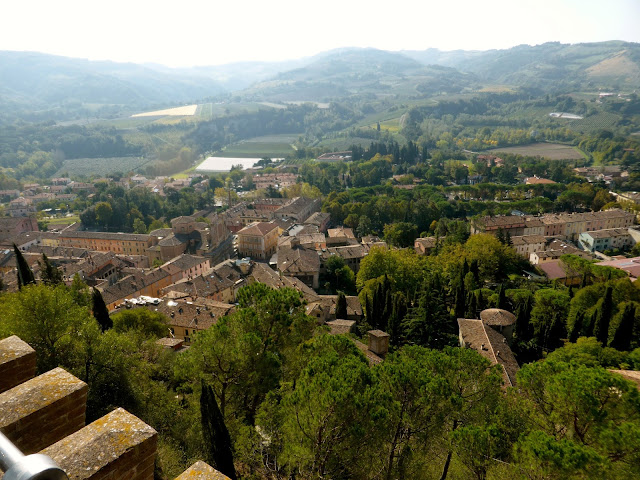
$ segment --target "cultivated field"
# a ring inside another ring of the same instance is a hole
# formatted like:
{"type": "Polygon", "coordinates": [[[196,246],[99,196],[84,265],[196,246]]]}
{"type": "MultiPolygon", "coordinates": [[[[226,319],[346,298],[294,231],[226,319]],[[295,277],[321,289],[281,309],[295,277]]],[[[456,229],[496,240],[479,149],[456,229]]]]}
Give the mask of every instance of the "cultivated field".
{"type": "Polygon", "coordinates": [[[188,105],[184,106],[161,110],[136,114],[132,115],[132,117],[142,117],[165,116],[191,116],[195,115],[199,105],[188,105]]]}
{"type": "Polygon", "coordinates": [[[589,116],[583,119],[575,121],[570,124],[572,129],[588,132],[602,129],[613,128],[622,117],[616,114],[607,112],[603,112],[589,116]]]}
{"type": "Polygon", "coordinates": [[[108,158],[92,158],[70,159],[65,160],[62,166],[52,177],[68,176],[70,175],[87,177],[94,176],[103,176],[115,172],[119,172],[126,173],[130,171],[134,171],[150,162],[150,160],[140,157],[112,157],[108,158]]]}
{"type": "Polygon", "coordinates": [[[240,158],[244,157],[253,158],[275,157],[280,158],[292,155],[296,152],[291,144],[297,140],[299,134],[284,134],[280,135],[273,135],[257,137],[224,147],[224,151],[217,152],[226,157],[235,157],[240,158]]]}
{"type": "Polygon", "coordinates": [[[561,144],[547,143],[537,143],[523,146],[498,148],[489,150],[492,153],[508,153],[526,156],[541,157],[551,160],[581,160],[586,157],[578,150],[571,146],[561,144]]]}

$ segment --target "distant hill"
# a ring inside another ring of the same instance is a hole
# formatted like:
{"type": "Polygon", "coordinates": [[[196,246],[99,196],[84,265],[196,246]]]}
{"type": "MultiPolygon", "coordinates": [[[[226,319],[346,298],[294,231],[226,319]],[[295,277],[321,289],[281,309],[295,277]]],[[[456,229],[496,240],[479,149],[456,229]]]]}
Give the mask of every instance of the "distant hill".
{"type": "Polygon", "coordinates": [[[387,95],[410,96],[442,93],[456,93],[477,83],[475,76],[462,73],[452,68],[434,65],[426,66],[404,54],[372,49],[348,48],[323,53],[314,57],[303,67],[281,73],[268,80],[258,83],[244,92],[248,97],[267,99],[273,101],[330,101],[354,95],[387,95]]]}
{"type": "Polygon", "coordinates": [[[436,50],[392,52],[373,49],[349,48],[328,51],[314,56],[285,62],[241,62],[224,65],[174,69],[163,66],[91,61],[30,52],[0,51],[0,123],[20,118],[30,121],[74,121],[116,117],[145,110],[170,107],[226,95],[232,92],[246,100],[265,102],[325,102],[349,99],[397,101],[473,91],[485,85],[503,85],[528,88],[542,94],[582,90],[632,90],[640,88],[640,44],[617,41],[569,45],[555,42],[534,46],[522,45],[504,50],[474,51],[444,51],[436,50]]]}
{"type": "Polygon", "coordinates": [[[505,50],[473,51],[459,51],[444,52],[434,49],[422,51],[403,51],[404,54],[424,64],[439,64],[477,75],[479,79],[488,82],[555,90],[574,87],[601,88],[609,89],[622,88],[640,88],[640,44],[618,41],[596,43],[564,44],[553,42],[535,46],[521,45],[505,50]]]}
{"type": "Polygon", "coordinates": [[[72,103],[93,104],[121,104],[129,106],[134,109],[154,105],[187,102],[225,92],[220,83],[209,77],[200,74],[186,75],[182,72],[163,71],[145,66],[127,63],[98,62],[31,52],[20,52],[0,51],[0,102],[18,107],[45,108],[72,103]]]}

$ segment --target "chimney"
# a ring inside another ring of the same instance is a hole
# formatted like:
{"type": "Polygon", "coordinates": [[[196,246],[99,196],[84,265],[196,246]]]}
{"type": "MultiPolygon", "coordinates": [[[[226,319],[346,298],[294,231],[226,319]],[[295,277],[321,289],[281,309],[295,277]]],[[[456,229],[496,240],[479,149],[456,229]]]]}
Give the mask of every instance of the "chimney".
{"type": "Polygon", "coordinates": [[[384,357],[387,353],[389,348],[389,339],[390,335],[380,330],[372,330],[368,332],[368,344],[369,350],[377,355],[384,357]]]}

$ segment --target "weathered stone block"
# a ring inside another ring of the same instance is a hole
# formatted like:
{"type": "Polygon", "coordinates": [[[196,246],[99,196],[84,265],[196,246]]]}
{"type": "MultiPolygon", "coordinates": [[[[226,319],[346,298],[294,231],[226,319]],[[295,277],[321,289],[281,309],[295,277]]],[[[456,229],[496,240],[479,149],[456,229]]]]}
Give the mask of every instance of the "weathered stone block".
{"type": "Polygon", "coordinates": [[[7,338],[0,340],[0,393],[8,390],[34,377],[36,372],[36,355],[35,350],[17,336],[12,336],[7,338]]]}
{"type": "Polygon", "coordinates": [[[201,461],[198,461],[190,467],[174,480],[231,480],[227,476],[214,469],[206,463],[201,461]]]}
{"type": "Polygon", "coordinates": [[[157,446],[157,434],[155,430],[122,408],[118,408],[87,426],[40,452],[51,457],[67,474],[71,480],[152,480],[157,446]]]}
{"type": "Polygon", "coordinates": [[[35,453],[83,427],[88,385],[61,368],[56,368],[0,394],[0,430],[25,454],[35,453]]]}

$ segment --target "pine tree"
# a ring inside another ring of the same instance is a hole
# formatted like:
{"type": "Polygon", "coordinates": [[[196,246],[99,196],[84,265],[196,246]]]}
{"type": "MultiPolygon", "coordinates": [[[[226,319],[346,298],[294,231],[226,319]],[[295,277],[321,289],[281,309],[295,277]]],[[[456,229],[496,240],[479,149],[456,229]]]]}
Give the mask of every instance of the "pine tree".
{"type": "Polygon", "coordinates": [[[92,310],[94,318],[96,319],[101,328],[102,332],[106,331],[113,327],[113,322],[110,317],[109,313],[103,298],[99,290],[93,287],[92,294],[92,303],[93,305],[92,310]]]}
{"type": "Polygon", "coordinates": [[[26,261],[24,257],[18,248],[16,244],[13,244],[14,252],[16,258],[17,268],[18,286],[20,290],[24,285],[35,284],[35,280],[33,272],[26,261]]]}
{"type": "Polygon", "coordinates": [[[610,322],[613,310],[612,293],[612,286],[607,286],[602,302],[595,320],[593,333],[597,340],[601,342],[603,346],[606,346],[608,342],[609,330],[610,322]]]}
{"type": "Polygon", "coordinates": [[[626,351],[630,350],[633,333],[633,329],[635,321],[636,309],[633,303],[627,303],[625,306],[620,318],[620,321],[615,331],[609,346],[622,351],[626,351]]]}
{"type": "Polygon", "coordinates": [[[201,419],[204,441],[209,461],[213,467],[233,480],[237,480],[233,459],[230,436],[212,389],[202,381],[202,390],[200,400],[201,419]]]}

